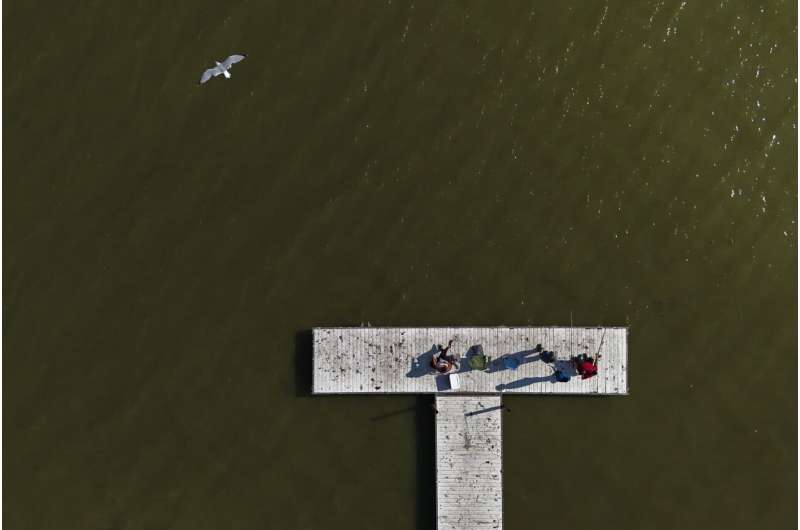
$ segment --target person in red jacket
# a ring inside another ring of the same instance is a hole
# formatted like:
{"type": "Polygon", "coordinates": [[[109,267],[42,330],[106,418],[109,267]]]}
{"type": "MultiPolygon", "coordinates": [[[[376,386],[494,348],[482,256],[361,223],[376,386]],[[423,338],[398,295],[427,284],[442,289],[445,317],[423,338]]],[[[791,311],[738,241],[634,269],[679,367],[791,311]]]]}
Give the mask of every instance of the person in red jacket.
{"type": "Polygon", "coordinates": [[[575,370],[581,377],[581,379],[587,379],[597,375],[597,365],[601,355],[598,354],[595,359],[584,354],[572,358],[573,366],[575,370]]]}

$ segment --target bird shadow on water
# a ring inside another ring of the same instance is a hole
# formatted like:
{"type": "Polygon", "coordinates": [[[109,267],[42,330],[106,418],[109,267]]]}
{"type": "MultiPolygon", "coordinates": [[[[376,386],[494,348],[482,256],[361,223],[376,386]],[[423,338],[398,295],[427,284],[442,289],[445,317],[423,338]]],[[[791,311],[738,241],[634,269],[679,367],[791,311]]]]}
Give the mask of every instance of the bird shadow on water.
{"type": "Polygon", "coordinates": [[[371,421],[380,421],[414,412],[418,409],[416,404],[413,406],[395,410],[377,415],[370,418],[371,421]]]}
{"type": "Polygon", "coordinates": [[[298,397],[306,397],[310,396],[312,391],[313,367],[313,339],[311,330],[302,330],[295,333],[294,369],[295,395],[298,397]]]}

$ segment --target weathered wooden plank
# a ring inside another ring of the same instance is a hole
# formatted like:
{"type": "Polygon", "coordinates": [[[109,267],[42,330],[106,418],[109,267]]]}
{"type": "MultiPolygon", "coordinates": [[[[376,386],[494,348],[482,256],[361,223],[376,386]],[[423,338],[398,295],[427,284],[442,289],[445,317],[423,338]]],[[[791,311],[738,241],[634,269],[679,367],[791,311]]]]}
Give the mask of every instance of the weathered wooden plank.
{"type": "Polygon", "coordinates": [[[627,394],[627,327],[592,328],[527,327],[521,328],[497,327],[493,328],[314,328],[313,392],[319,394],[354,393],[453,393],[440,377],[430,372],[429,363],[437,344],[445,345],[452,338],[454,342],[452,352],[464,357],[472,346],[481,345],[485,353],[497,360],[488,371],[472,371],[464,359],[459,374],[461,386],[457,393],[584,394],[627,394]],[[569,383],[556,383],[553,377],[553,366],[542,362],[533,350],[537,344],[556,353],[558,367],[570,370],[568,358],[579,353],[595,354],[602,344],[598,376],[582,381],[575,373],[569,383]],[[514,355],[521,362],[517,370],[505,369],[500,358],[514,355]]]}
{"type": "Polygon", "coordinates": [[[437,528],[441,530],[470,529],[501,529],[503,518],[502,489],[502,396],[458,395],[439,394],[436,398],[436,411],[437,528]]]}

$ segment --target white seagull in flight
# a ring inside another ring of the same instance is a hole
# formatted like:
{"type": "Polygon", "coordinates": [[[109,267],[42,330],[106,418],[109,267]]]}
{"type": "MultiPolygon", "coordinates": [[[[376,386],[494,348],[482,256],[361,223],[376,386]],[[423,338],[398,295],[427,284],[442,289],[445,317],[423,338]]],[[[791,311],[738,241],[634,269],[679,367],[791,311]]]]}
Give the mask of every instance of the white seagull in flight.
{"type": "Polygon", "coordinates": [[[230,70],[233,64],[237,63],[245,59],[246,55],[232,55],[225,59],[222,63],[215,61],[216,66],[205,71],[202,75],[199,84],[204,84],[210,79],[219,75],[224,75],[226,79],[231,77],[230,70]]]}

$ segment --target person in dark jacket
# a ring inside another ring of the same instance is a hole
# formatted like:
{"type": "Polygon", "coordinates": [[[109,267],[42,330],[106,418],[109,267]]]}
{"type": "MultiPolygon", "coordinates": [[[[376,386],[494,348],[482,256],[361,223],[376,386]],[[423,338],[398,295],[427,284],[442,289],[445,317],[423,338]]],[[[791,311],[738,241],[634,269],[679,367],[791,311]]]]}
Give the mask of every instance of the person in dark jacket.
{"type": "Polygon", "coordinates": [[[448,343],[447,347],[443,348],[439,344],[439,350],[438,354],[433,356],[431,360],[431,366],[438,372],[442,374],[450,373],[453,369],[457,369],[458,358],[454,355],[449,355],[448,353],[454,341],[451,339],[448,343]]]}

